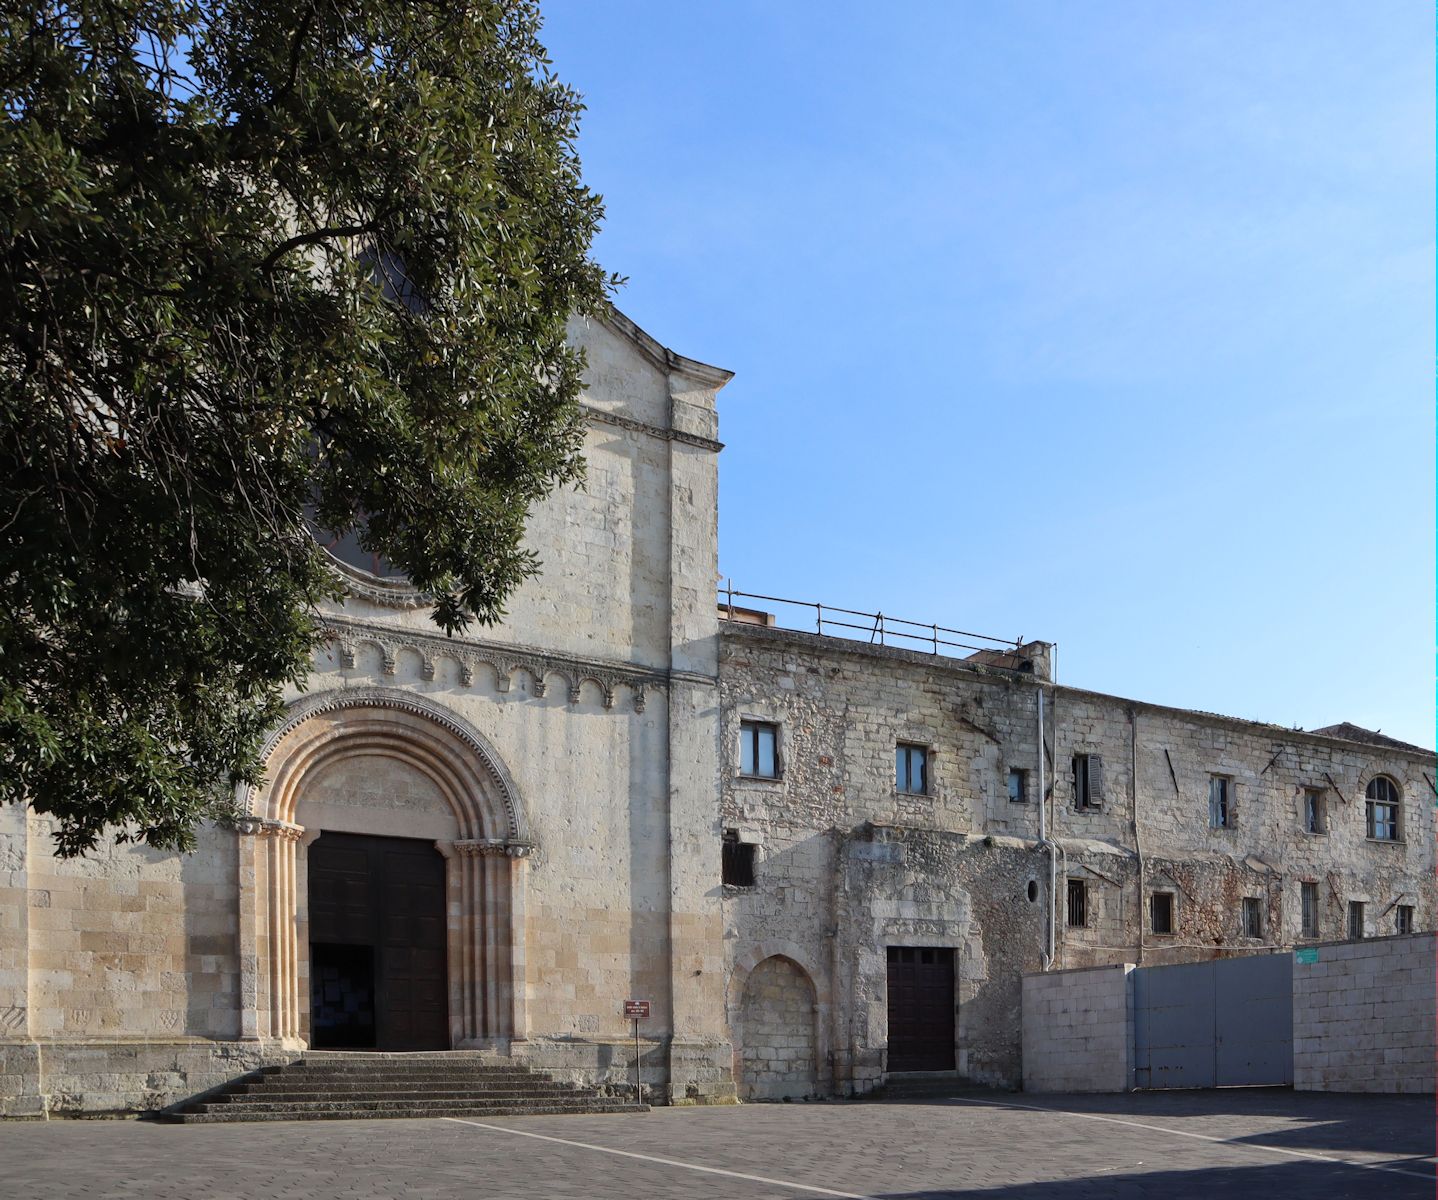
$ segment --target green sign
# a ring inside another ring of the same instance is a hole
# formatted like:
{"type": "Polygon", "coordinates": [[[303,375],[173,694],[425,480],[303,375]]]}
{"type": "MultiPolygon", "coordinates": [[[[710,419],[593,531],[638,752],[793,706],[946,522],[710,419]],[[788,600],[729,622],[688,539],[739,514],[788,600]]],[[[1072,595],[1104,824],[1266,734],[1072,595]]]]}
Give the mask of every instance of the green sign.
{"type": "Polygon", "coordinates": [[[1318,962],[1319,958],[1319,953],[1318,948],[1314,947],[1295,949],[1295,961],[1300,964],[1312,964],[1318,962]]]}

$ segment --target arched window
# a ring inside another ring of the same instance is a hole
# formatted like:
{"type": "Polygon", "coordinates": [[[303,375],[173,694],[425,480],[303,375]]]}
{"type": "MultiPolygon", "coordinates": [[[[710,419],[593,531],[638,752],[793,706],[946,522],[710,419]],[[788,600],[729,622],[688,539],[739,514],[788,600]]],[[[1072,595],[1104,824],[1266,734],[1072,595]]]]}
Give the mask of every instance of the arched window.
{"type": "Polygon", "coordinates": [[[1396,842],[1401,840],[1401,793],[1397,784],[1387,776],[1374,776],[1366,788],[1366,809],[1367,837],[1375,840],[1396,842]]]}

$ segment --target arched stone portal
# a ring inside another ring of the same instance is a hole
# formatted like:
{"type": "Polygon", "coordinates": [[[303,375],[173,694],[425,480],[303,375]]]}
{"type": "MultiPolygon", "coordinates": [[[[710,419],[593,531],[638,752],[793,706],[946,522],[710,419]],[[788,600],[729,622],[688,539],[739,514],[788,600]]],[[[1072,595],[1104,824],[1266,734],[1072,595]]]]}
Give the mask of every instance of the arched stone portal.
{"type": "Polygon", "coordinates": [[[744,984],[738,1022],[740,1093],[743,1099],[798,1099],[818,1093],[815,989],[806,971],[790,958],[775,955],[764,959],[750,972],[744,984]]]}
{"type": "Polygon", "coordinates": [[[422,697],[392,689],[368,688],[318,694],[299,700],[261,751],[268,775],[262,787],[243,792],[240,861],[243,1035],[297,1049],[310,1040],[307,846],[322,832],[432,838],[445,861],[450,1046],[457,1048],[503,1046],[525,1036],[523,943],[525,863],[530,847],[522,806],[509,775],[489,742],[460,716],[422,697]]]}

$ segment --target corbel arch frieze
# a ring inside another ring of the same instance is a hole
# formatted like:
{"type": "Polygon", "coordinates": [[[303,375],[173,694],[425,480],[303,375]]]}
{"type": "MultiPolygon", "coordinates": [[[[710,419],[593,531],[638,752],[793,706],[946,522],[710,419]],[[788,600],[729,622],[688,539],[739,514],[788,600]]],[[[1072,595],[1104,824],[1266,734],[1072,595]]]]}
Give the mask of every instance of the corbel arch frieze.
{"type": "Polygon", "coordinates": [[[644,712],[648,691],[667,686],[666,673],[620,664],[591,663],[529,649],[427,637],[421,634],[362,626],[348,621],[331,620],[329,642],[343,671],[361,670],[361,650],[373,651],[378,658],[378,679],[393,679],[399,675],[401,663],[412,654],[419,665],[419,678],[429,682],[441,676],[441,664],[448,661],[461,688],[474,687],[478,668],[487,667],[495,674],[494,689],[501,694],[513,693],[515,676],[522,671],[530,678],[529,695],[538,700],[547,697],[553,680],[559,681],[570,705],[581,703],[583,683],[592,683],[598,688],[604,709],[616,709],[622,690],[627,690],[634,713],[644,712]]]}

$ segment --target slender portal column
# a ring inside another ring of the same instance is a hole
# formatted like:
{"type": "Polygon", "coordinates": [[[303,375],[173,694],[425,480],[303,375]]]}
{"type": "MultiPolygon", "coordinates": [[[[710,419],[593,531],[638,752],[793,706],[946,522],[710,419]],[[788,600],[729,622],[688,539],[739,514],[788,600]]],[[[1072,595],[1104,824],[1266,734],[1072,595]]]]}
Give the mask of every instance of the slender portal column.
{"type": "MultiPolygon", "coordinates": [[[[241,846],[241,873],[252,874],[256,904],[253,912],[241,912],[241,940],[245,958],[249,959],[249,940],[253,939],[255,978],[253,1015],[247,1008],[241,1023],[246,1036],[297,1043],[300,1036],[299,966],[298,959],[298,903],[296,847],[306,830],[290,822],[250,819],[239,823],[238,832],[252,840],[252,848],[241,846]]],[[[242,986],[245,1001],[249,1000],[249,989],[242,986]]]]}
{"type": "Polygon", "coordinates": [[[529,854],[529,844],[476,838],[448,843],[449,892],[453,906],[450,944],[455,956],[450,969],[459,986],[454,1009],[459,1015],[459,1044],[480,1043],[523,1036],[523,859],[529,854]]]}

